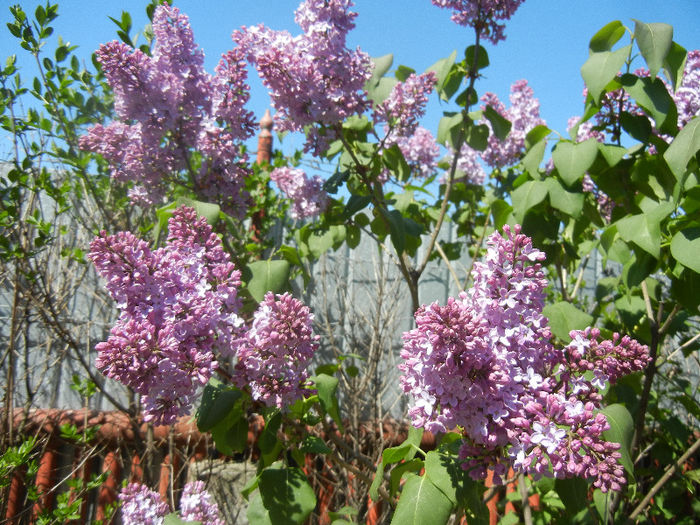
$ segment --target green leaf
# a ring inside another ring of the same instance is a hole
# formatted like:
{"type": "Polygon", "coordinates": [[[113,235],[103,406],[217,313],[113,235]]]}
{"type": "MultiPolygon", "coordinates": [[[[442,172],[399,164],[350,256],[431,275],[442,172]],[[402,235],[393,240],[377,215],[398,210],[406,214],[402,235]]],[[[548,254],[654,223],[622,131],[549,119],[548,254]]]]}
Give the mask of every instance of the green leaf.
{"type": "Polygon", "coordinates": [[[399,462],[404,460],[409,461],[414,458],[415,454],[419,449],[423,433],[423,429],[418,429],[412,426],[409,426],[407,439],[399,445],[382,450],[382,461],[378,466],[372,483],[369,490],[370,497],[377,502],[379,498],[378,490],[383,481],[385,467],[390,464],[399,462]]]}
{"type": "Polygon", "coordinates": [[[269,512],[270,519],[275,525],[302,524],[314,509],[316,505],[316,497],[303,472],[298,468],[288,468],[268,467],[261,472],[258,487],[264,508],[269,512]]]}
{"type": "Polygon", "coordinates": [[[505,140],[510,132],[512,126],[511,122],[502,116],[490,106],[485,106],[484,115],[490,122],[495,136],[500,140],[505,140]]]}
{"type": "Polygon", "coordinates": [[[671,81],[674,93],[682,81],[682,80],[687,58],[687,50],[675,42],[673,42],[664,62],[664,68],[667,78],[671,81]]]}
{"type": "Polygon", "coordinates": [[[600,411],[606,416],[610,429],[606,430],[602,435],[605,440],[612,442],[619,443],[621,446],[619,450],[621,454],[620,462],[631,476],[634,472],[634,468],[629,449],[631,445],[634,428],[634,422],[628,410],[622,404],[611,404],[600,411]]]}
{"type": "Polygon", "coordinates": [[[251,525],[273,525],[270,516],[269,511],[265,508],[259,491],[256,491],[250,500],[247,511],[246,516],[251,525]]]}
{"type": "Polygon", "coordinates": [[[448,145],[448,143],[453,146],[456,141],[454,137],[458,136],[463,124],[463,115],[460,111],[453,114],[442,117],[438,125],[437,142],[443,145],[448,145]]]}
{"type": "Polygon", "coordinates": [[[668,92],[662,80],[658,78],[641,78],[631,74],[626,74],[621,77],[620,81],[624,89],[650,117],[654,119],[657,129],[666,134],[675,135],[677,130],[677,112],[675,104],[668,92]]]}
{"type": "Polygon", "coordinates": [[[411,74],[415,74],[417,72],[412,68],[408,67],[404,65],[399,65],[395,72],[395,78],[403,83],[411,74]]]}
{"type": "Polygon", "coordinates": [[[669,147],[663,155],[669,167],[678,180],[682,180],[684,174],[689,161],[693,158],[700,149],[700,117],[694,117],[682,128],[669,147]]]}
{"type": "Polygon", "coordinates": [[[539,168],[544,156],[545,151],[547,144],[546,140],[541,140],[529,149],[521,161],[526,170],[535,178],[539,173],[539,168]]]}
{"type": "Polygon", "coordinates": [[[322,454],[326,454],[332,452],[332,451],[325,443],[322,439],[316,436],[310,435],[306,435],[302,441],[299,448],[301,452],[305,453],[322,454]]]}
{"type": "Polygon", "coordinates": [[[393,54],[388,54],[380,57],[372,57],[371,59],[374,65],[372,75],[365,85],[365,89],[369,91],[372,88],[376,87],[382,77],[388,72],[392,65],[393,61],[393,54]]]}
{"type": "Polygon", "coordinates": [[[569,302],[563,301],[545,306],[542,312],[544,316],[548,318],[551,331],[555,336],[565,343],[571,342],[571,338],[568,333],[573,330],[581,330],[592,325],[593,317],[577,308],[569,302]]]}
{"type": "Polygon", "coordinates": [[[667,24],[661,23],[652,23],[648,24],[635,20],[635,32],[634,36],[638,46],[648,66],[650,77],[654,78],[657,74],[663,65],[664,61],[672,46],[673,38],[673,27],[667,24]]]}
{"type": "Polygon", "coordinates": [[[205,218],[207,222],[210,226],[215,226],[219,220],[220,214],[220,208],[217,204],[204,202],[182,197],[181,197],[176,200],[178,206],[186,206],[194,208],[198,215],[205,218]]]}
{"type": "Polygon", "coordinates": [[[588,484],[583,478],[571,478],[567,479],[555,479],[555,490],[564,504],[565,513],[569,516],[573,516],[577,514],[582,510],[588,507],[588,501],[587,497],[588,489],[588,484]]]}
{"type": "Polygon", "coordinates": [[[615,223],[618,232],[621,238],[628,243],[633,243],[640,247],[655,258],[658,259],[660,255],[660,246],[661,240],[660,221],[672,211],[664,206],[659,206],[660,213],[649,213],[627,216],[619,220],[615,223]]]}
{"type": "Polygon", "coordinates": [[[380,104],[389,97],[390,94],[393,89],[399,82],[393,77],[382,77],[374,87],[368,89],[368,97],[376,104],[380,104]]]}
{"type": "Polygon", "coordinates": [[[439,525],[445,523],[449,520],[453,507],[449,499],[433,483],[427,476],[410,475],[404,486],[391,523],[398,525],[439,525]]]}
{"type": "Polygon", "coordinates": [[[548,185],[541,181],[527,181],[512,192],[513,212],[517,221],[522,223],[524,217],[529,210],[540,203],[547,197],[548,191],[548,185]]]}
{"type": "Polygon", "coordinates": [[[338,378],[325,374],[318,374],[310,378],[318,392],[319,401],[323,410],[326,414],[330,415],[337,425],[341,433],[344,432],[336,393],[338,385],[338,378]]]}
{"type": "Polygon", "coordinates": [[[536,127],[529,131],[526,137],[525,141],[525,145],[528,149],[532,147],[547,137],[551,134],[551,129],[544,125],[537,125],[536,127]]]}
{"type": "MultiPolygon", "coordinates": [[[[411,169],[404,157],[402,152],[397,144],[392,144],[390,147],[383,150],[381,156],[383,163],[392,174],[400,181],[407,181],[411,175],[411,169]]],[[[366,198],[371,200],[369,197],[366,198]]]]}
{"type": "Polygon", "coordinates": [[[401,255],[405,249],[406,243],[406,231],[402,214],[397,210],[392,210],[387,213],[383,212],[384,217],[388,220],[392,244],[396,250],[397,254],[401,255]]]}
{"type": "MultiPolygon", "coordinates": [[[[450,56],[439,60],[425,71],[434,71],[437,77],[436,90],[442,99],[446,101],[455,93],[450,89],[446,89],[450,83],[451,72],[457,55],[457,51],[453,51],[450,56]]],[[[461,82],[461,78],[460,81],[454,89],[456,90],[461,82]]]]}
{"type": "Polygon", "coordinates": [[[230,411],[241,398],[242,394],[239,390],[233,389],[213,377],[204,388],[196,418],[198,429],[202,432],[207,432],[226,418],[230,411]]]}
{"type": "Polygon", "coordinates": [[[424,464],[423,460],[415,458],[396,466],[390,471],[390,494],[393,495],[398,491],[403,475],[409,472],[418,472],[423,468],[424,464]]]}
{"type": "Polygon", "coordinates": [[[265,261],[255,261],[248,264],[247,269],[250,273],[251,277],[247,284],[247,288],[253,298],[258,302],[262,302],[266,293],[270,291],[277,293],[285,289],[288,282],[290,270],[290,264],[285,260],[267,260],[265,261]]]}
{"type": "Polygon", "coordinates": [[[589,43],[589,48],[591,53],[599,52],[610,51],[617,42],[621,39],[625,32],[625,27],[620,21],[616,20],[607,24],[597,32],[591,39],[589,43]]]}
{"type": "Polygon", "coordinates": [[[237,452],[241,452],[246,449],[249,426],[247,419],[241,410],[239,417],[230,422],[230,417],[225,421],[214,427],[211,432],[217,450],[221,453],[228,456],[232,456],[237,452]]]}
{"type": "Polygon", "coordinates": [[[596,158],[598,150],[598,142],[592,138],[580,143],[564,142],[559,142],[554,149],[552,153],[552,158],[560,176],[567,186],[570,186],[577,182],[591,166],[596,158]]]}
{"type": "Polygon", "coordinates": [[[324,232],[313,232],[308,236],[307,243],[311,254],[316,260],[324,253],[333,247],[334,243],[334,237],[333,233],[330,229],[324,232]]]}
{"type": "MultiPolygon", "coordinates": [[[[488,147],[489,128],[484,124],[477,125],[473,123],[467,127],[466,130],[465,142],[472,148],[478,151],[483,151],[488,147]]],[[[452,145],[455,149],[457,146],[457,141],[453,140],[452,145]]]]}
{"type": "Polygon", "coordinates": [[[567,191],[556,179],[551,177],[544,180],[548,188],[548,192],[550,203],[552,207],[561,211],[574,218],[579,218],[583,210],[584,200],[584,195],[581,193],[575,193],[567,191]]]}
{"type": "Polygon", "coordinates": [[[631,51],[631,44],[616,51],[605,51],[592,53],[581,68],[581,74],[588,89],[588,93],[592,97],[596,104],[600,104],[600,99],[607,86],[615,77],[625,63],[631,51]]]}
{"type": "Polygon", "coordinates": [[[697,273],[700,273],[700,228],[696,227],[692,227],[679,231],[673,236],[670,247],[671,253],[675,259],[686,267],[691,269],[697,273]]]}
{"type": "Polygon", "coordinates": [[[614,167],[623,159],[627,152],[627,149],[621,146],[599,143],[598,148],[604,158],[610,167],[614,167]]]}
{"type": "Polygon", "coordinates": [[[484,47],[471,45],[465,49],[465,60],[467,67],[471,70],[479,71],[489,66],[490,62],[487,51],[484,47]],[[477,67],[474,67],[475,63],[477,67]]]}

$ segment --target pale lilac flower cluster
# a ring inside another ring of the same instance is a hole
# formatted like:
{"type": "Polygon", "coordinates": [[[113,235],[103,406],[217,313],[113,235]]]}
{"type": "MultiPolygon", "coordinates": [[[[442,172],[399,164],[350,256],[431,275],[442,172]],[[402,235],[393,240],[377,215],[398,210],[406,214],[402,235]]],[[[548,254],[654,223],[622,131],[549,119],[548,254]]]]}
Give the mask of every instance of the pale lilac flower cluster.
{"type": "Polygon", "coordinates": [[[161,525],[165,517],[169,512],[169,508],[157,492],[151,490],[146,486],[139,483],[131,483],[122,489],[119,495],[119,499],[121,503],[121,517],[124,525],[161,525]]]}
{"type": "Polygon", "coordinates": [[[495,44],[505,39],[504,29],[506,25],[502,21],[510,19],[524,0],[432,0],[433,5],[454,10],[451,20],[460,25],[474,28],[479,36],[495,44]]]}
{"type": "Polygon", "coordinates": [[[545,475],[559,478],[577,476],[593,479],[594,486],[604,491],[619,490],[625,482],[618,444],[605,441],[601,434],[610,427],[601,410],[600,389],[623,375],[643,368],[648,362],[648,348],[627,337],[598,342],[599,331],[593,329],[571,334],[573,341],[564,351],[553,348],[547,320],[542,314],[546,281],[540,262],[545,257],[517,227],[505,226],[505,238],[495,232],[489,239],[485,261],[475,263],[473,273],[474,287],[442,306],[435,304],[421,307],[416,314],[416,328],[404,334],[401,386],[414,399],[409,414],[414,425],[435,432],[443,432],[459,426],[465,438],[460,453],[464,468],[479,480],[492,468],[496,484],[502,482],[508,467],[539,477],[545,475]]]}
{"type": "MultiPolygon", "coordinates": [[[[385,130],[388,134],[384,141],[384,147],[388,148],[395,144],[397,145],[410,169],[412,176],[420,178],[427,178],[436,173],[440,152],[440,148],[431,132],[427,129],[418,125],[412,135],[408,136],[394,136],[394,134],[389,132],[388,126],[385,126],[385,130]]],[[[392,174],[389,170],[385,168],[378,177],[379,182],[384,183],[390,179],[392,174]]]]}
{"type": "MultiPolygon", "coordinates": [[[[479,153],[466,143],[462,145],[456,167],[457,172],[456,181],[460,181],[476,185],[482,185],[486,177],[486,173],[480,161],[479,153]]],[[[448,153],[446,160],[451,164],[454,158],[454,150],[448,147],[448,153]]]]}
{"type": "Polygon", "coordinates": [[[271,91],[272,100],[277,112],[275,116],[279,130],[299,131],[310,125],[304,150],[320,154],[337,135],[335,126],[351,115],[360,114],[369,107],[363,86],[371,76],[372,64],[368,55],[358,49],[353,51],[346,48],[346,35],[354,26],[355,13],[349,10],[353,5],[352,0],[306,0],[296,9],[295,20],[304,32],[294,37],[286,31],[274,31],[262,25],[241,28],[233,34],[234,41],[240,45],[266,85],[271,91]]]}
{"type": "Polygon", "coordinates": [[[680,85],[673,96],[675,102],[678,110],[678,124],[681,128],[687,124],[691,119],[700,115],[700,50],[692,50],[687,53],[687,57],[683,79],[680,85]]]}
{"type": "MultiPolygon", "coordinates": [[[[495,168],[500,168],[517,163],[525,149],[525,138],[530,131],[537,126],[545,124],[544,120],[540,118],[539,109],[540,105],[527,81],[523,79],[516,82],[511,86],[510,100],[511,106],[507,109],[494,93],[486,93],[481,99],[483,103],[482,108],[489,106],[512,123],[511,130],[505,139],[501,140],[491,132],[488,141],[488,147],[481,155],[486,164],[495,168]]],[[[484,123],[491,129],[491,123],[485,118],[484,123]]]]}
{"type": "Polygon", "coordinates": [[[236,371],[235,379],[239,387],[250,388],[252,399],[261,401],[267,405],[281,408],[292,404],[304,395],[304,386],[308,377],[307,367],[318,346],[319,337],[312,334],[313,315],[307,306],[287,293],[275,296],[272,292],[268,292],[255,313],[252,325],[238,343],[236,371]]]}
{"type": "Polygon", "coordinates": [[[319,176],[308,177],[301,168],[280,167],[273,170],[270,174],[270,178],[278,187],[284,195],[292,201],[292,207],[289,212],[291,219],[300,219],[317,216],[323,212],[328,204],[328,197],[323,188],[323,179],[319,176]]]}
{"type": "Polygon", "coordinates": [[[433,70],[419,75],[412,74],[407,77],[405,81],[396,84],[387,99],[374,108],[374,119],[375,123],[383,122],[388,124],[391,136],[407,137],[413,134],[418,126],[419,121],[424,115],[429,96],[437,81],[437,77],[433,70]]]}
{"type": "MultiPolygon", "coordinates": [[[[131,483],[120,491],[119,498],[121,505],[121,517],[124,525],[162,525],[166,516],[170,511],[168,504],[163,501],[159,494],[140,483],[131,483]]],[[[181,496],[180,505],[180,519],[184,521],[197,521],[204,525],[224,525],[224,521],[220,516],[218,506],[211,496],[205,489],[204,482],[200,481],[186,483],[181,496]]]]}
{"type": "Polygon", "coordinates": [[[176,210],[169,222],[169,234],[165,247],[152,251],[146,243],[129,232],[108,235],[104,232],[91,243],[90,257],[100,275],[107,281],[106,288],[122,312],[107,341],[95,345],[98,353],[96,365],[103,374],[128,386],[143,396],[144,419],[159,424],[168,424],[188,412],[198,387],[205,385],[218,365],[213,354],[231,355],[234,342],[240,335],[242,321],[237,314],[240,304],[237,292],[240,285],[240,274],[222,247],[220,240],[203,218],[199,218],[192,208],[181,207],[176,210]]]}
{"type": "Polygon", "coordinates": [[[242,201],[243,178],[247,173],[241,143],[254,133],[253,114],[243,108],[249,97],[246,66],[240,50],[234,50],[223,55],[213,77],[203,69],[204,54],[195,44],[188,18],[176,8],[164,3],[155,9],[153,20],[154,45],[151,56],[117,41],[102,45],[96,53],[106,78],[114,93],[115,110],[120,120],[105,126],[96,124],[80,141],[81,148],[101,154],[110,163],[112,175],[116,180],[133,183],[130,193],[133,201],[144,206],[161,202],[169,183],[190,185],[198,195],[210,199],[218,199],[228,212],[239,214],[242,201]],[[201,163],[195,163],[192,153],[193,149],[205,155],[201,163]]]}
{"type": "Polygon", "coordinates": [[[218,506],[211,496],[205,489],[205,485],[203,481],[197,480],[186,485],[183,490],[180,501],[180,514],[183,521],[197,521],[204,525],[225,525],[224,520],[220,518],[218,506]]]}

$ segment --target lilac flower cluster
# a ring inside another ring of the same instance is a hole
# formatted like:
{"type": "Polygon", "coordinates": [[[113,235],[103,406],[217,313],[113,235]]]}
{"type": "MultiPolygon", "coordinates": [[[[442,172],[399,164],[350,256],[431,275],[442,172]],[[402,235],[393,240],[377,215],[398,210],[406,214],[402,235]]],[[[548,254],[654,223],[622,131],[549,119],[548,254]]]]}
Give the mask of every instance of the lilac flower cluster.
{"type": "Polygon", "coordinates": [[[183,490],[180,501],[180,514],[183,521],[197,521],[204,525],[224,525],[224,520],[219,517],[219,511],[218,506],[211,496],[205,489],[204,481],[198,480],[193,482],[186,484],[183,490]]]}
{"type": "Polygon", "coordinates": [[[414,400],[409,412],[414,425],[436,433],[460,427],[465,438],[460,453],[464,468],[476,479],[484,478],[488,468],[493,469],[495,482],[501,482],[509,466],[538,478],[542,476],[591,478],[602,491],[619,490],[625,481],[617,444],[605,441],[601,434],[610,427],[600,411],[602,398],[599,392],[607,383],[616,381],[620,376],[644,368],[649,361],[648,348],[627,337],[598,342],[599,331],[593,329],[571,333],[572,343],[564,351],[553,348],[547,320],[542,314],[546,281],[540,262],[545,257],[517,227],[505,226],[505,238],[495,232],[489,239],[485,261],[475,263],[473,273],[474,286],[444,306],[436,304],[421,307],[416,314],[416,328],[404,334],[401,386],[414,400]]]}
{"type": "Polygon", "coordinates": [[[253,114],[243,108],[249,97],[246,67],[240,50],[233,50],[222,56],[214,76],[207,74],[203,67],[204,55],[196,45],[187,17],[176,8],[164,3],[156,8],[153,19],[154,46],[150,57],[139,50],[116,41],[102,45],[96,54],[109,84],[114,92],[115,110],[120,120],[106,126],[96,125],[79,141],[82,148],[102,155],[111,165],[112,176],[117,180],[134,184],[129,193],[133,201],[146,206],[160,202],[169,183],[192,185],[199,196],[211,199],[219,198],[228,212],[237,213],[242,200],[243,177],[247,174],[240,144],[254,133],[253,114]],[[195,163],[191,154],[193,149],[205,154],[202,163],[195,163]],[[182,173],[187,173],[187,181],[182,178],[182,173]]]}
{"type": "MultiPolygon", "coordinates": [[[[161,498],[159,494],[151,490],[145,485],[138,483],[131,483],[121,490],[119,497],[121,504],[121,514],[123,525],[161,525],[170,510],[168,505],[161,498]]],[[[186,484],[183,490],[180,502],[180,518],[184,521],[197,521],[204,525],[224,525],[224,521],[220,516],[217,504],[206,490],[202,481],[196,481],[186,484]]]]}
{"type": "Polygon", "coordinates": [[[139,483],[131,483],[122,489],[119,495],[119,499],[121,503],[121,512],[122,522],[126,525],[161,525],[169,511],[168,505],[163,501],[158,493],[139,483]]]}
{"type": "Polygon", "coordinates": [[[323,179],[317,175],[309,178],[302,169],[286,167],[281,167],[273,170],[270,174],[270,178],[278,187],[283,194],[292,201],[292,207],[289,212],[290,217],[294,219],[301,219],[316,216],[322,213],[328,205],[328,197],[323,188],[323,179]]]}
{"type": "Polygon", "coordinates": [[[433,5],[454,10],[451,20],[460,25],[474,28],[479,36],[495,44],[505,39],[505,24],[498,21],[509,20],[520,6],[524,0],[432,0],[433,5]]]}
{"type": "Polygon", "coordinates": [[[413,134],[418,126],[419,121],[424,115],[429,96],[437,82],[437,77],[434,72],[430,71],[419,75],[412,74],[404,81],[395,85],[387,99],[374,108],[374,123],[383,122],[389,124],[391,136],[407,137],[413,134]]]}
{"type": "Polygon", "coordinates": [[[700,50],[692,50],[687,53],[686,64],[684,70],[683,80],[676,91],[673,95],[678,111],[678,123],[679,127],[685,126],[693,117],[700,116],[700,50]]]}
{"type": "MultiPolygon", "coordinates": [[[[509,134],[503,141],[491,133],[488,140],[488,147],[481,155],[486,164],[496,169],[516,163],[524,151],[526,135],[536,126],[545,124],[544,120],[539,117],[539,100],[534,97],[534,92],[525,79],[515,82],[511,87],[510,100],[511,106],[507,109],[494,93],[487,93],[482,97],[483,107],[489,106],[505,118],[511,122],[512,126],[509,134]]],[[[491,123],[485,119],[485,124],[491,129],[491,123]]]]}
{"type": "Polygon", "coordinates": [[[237,293],[241,277],[209,225],[191,208],[181,207],[176,210],[169,222],[169,235],[165,247],[151,251],[147,243],[126,232],[108,235],[104,232],[91,243],[90,257],[99,273],[107,281],[106,288],[122,312],[107,341],[95,345],[98,352],[96,365],[103,374],[128,386],[143,396],[144,419],[159,424],[168,424],[189,411],[197,387],[205,385],[217,367],[214,352],[229,356],[241,329],[242,321],[237,315],[240,303],[237,293]]]}
{"type": "Polygon", "coordinates": [[[305,149],[319,155],[336,136],[335,126],[351,115],[363,113],[369,107],[363,87],[371,75],[372,64],[367,54],[359,50],[351,51],[346,46],[346,35],[354,26],[355,13],[349,10],[353,5],[352,0],[304,0],[297,10],[294,18],[304,33],[295,37],[286,31],[274,31],[262,25],[243,28],[233,33],[233,38],[257,70],[264,83],[271,91],[272,100],[277,112],[275,116],[279,130],[299,131],[310,125],[320,124],[308,131],[305,149]]]}
{"type": "Polygon", "coordinates": [[[259,400],[269,406],[283,407],[288,406],[304,396],[303,387],[308,377],[307,367],[318,346],[318,336],[314,336],[312,330],[313,315],[307,306],[287,293],[275,296],[272,292],[268,292],[255,313],[252,325],[237,344],[236,381],[239,387],[249,387],[253,400],[259,400]]]}

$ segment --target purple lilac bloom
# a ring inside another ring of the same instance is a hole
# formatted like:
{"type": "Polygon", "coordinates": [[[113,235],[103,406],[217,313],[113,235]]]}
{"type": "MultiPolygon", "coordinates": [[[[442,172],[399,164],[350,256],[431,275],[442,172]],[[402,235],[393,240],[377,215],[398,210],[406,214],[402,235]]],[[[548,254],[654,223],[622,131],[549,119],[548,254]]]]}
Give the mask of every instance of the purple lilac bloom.
{"type": "Polygon", "coordinates": [[[524,0],[432,0],[433,5],[454,10],[451,20],[460,25],[474,28],[479,36],[495,44],[505,39],[505,24],[498,22],[510,19],[524,0]]]}
{"type": "Polygon", "coordinates": [[[324,211],[328,203],[328,197],[323,188],[323,179],[317,175],[309,178],[302,169],[286,167],[281,167],[273,170],[270,174],[270,179],[275,183],[285,196],[292,201],[292,207],[289,212],[290,217],[294,219],[300,219],[317,216],[324,211]]]}
{"type": "MultiPolygon", "coordinates": [[[[427,178],[436,173],[440,152],[440,148],[431,132],[422,126],[417,126],[413,134],[407,137],[403,136],[394,137],[393,134],[385,139],[384,148],[392,147],[393,143],[397,145],[410,169],[413,176],[420,178],[427,178]]],[[[382,183],[387,181],[392,176],[388,169],[384,169],[378,178],[382,183]]],[[[385,132],[389,128],[385,126],[385,132]]]]}
{"type": "Polygon", "coordinates": [[[641,369],[649,362],[648,348],[627,337],[598,342],[599,331],[593,329],[571,333],[572,343],[563,351],[553,347],[547,320],[542,314],[546,281],[540,262],[545,257],[517,227],[505,226],[504,237],[495,232],[489,239],[485,260],[474,264],[472,288],[444,306],[436,304],[421,307],[416,313],[416,328],[404,334],[401,386],[413,399],[409,414],[414,425],[440,433],[459,426],[465,439],[459,453],[465,467],[475,479],[483,479],[491,468],[496,483],[502,482],[508,467],[539,477],[552,476],[560,478],[579,476],[592,479],[594,486],[604,491],[619,490],[625,482],[618,444],[605,441],[601,434],[610,427],[602,412],[600,389],[624,375],[641,369]]]}
{"type": "Polygon", "coordinates": [[[203,218],[199,218],[192,208],[181,207],[176,210],[169,222],[169,235],[165,247],[151,251],[147,243],[126,232],[108,235],[104,232],[91,243],[90,257],[100,275],[107,281],[106,288],[121,310],[121,314],[107,341],[96,345],[98,369],[106,376],[121,382],[143,396],[144,419],[159,424],[168,424],[188,412],[198,387],[205,385],[218,365],[214,354],[232,355],[234,342],[240,335],[242,321],[237,314],[240,304],[237,292],[240,285],[240,275],[222,247],[220,240],[203,218]]]}
{"type": "MultiPolygon", "coordinates": [[[[520,80],[512,84],[510,98],[511,106],[507,109],[494,93],[487,93],[482,97],[483,107],[489,106],[505,118],[511,122],[512,126],[508,136],[502,141],[492,133],[489,136],[487,149],[481,155],[486,164],[495,168],[501,168],[518,162],[525,148],[525,138],[530,131],[537,126],[545,124],[544,120],[539,117],[539,100],[533,96],[534,92],[525,80],[520,80]]],[[[485,118],[485,124],[491,128],[490,122],[485,118]]]]}
{"type": "Polygon", "coordinates": [[[252,325],[238,343],[236,371],[236,380],[239,387],[249,387],[253,400],[259,400],[269,406],[286,407],[304,396],[304,385],[308,377],[307,367],[318,346],[319,337],[312,334],[313,315],[308,307],[287,293],[276,296],[269,291],[255,313],[252,325]]]}
{"type": "Polygon", "coordinates": [[[161,498],[159,494],[151,490],[147,486],[137,483],[131,483],[122,489],[119,495],[119,499],[121,503],[121,517],[124,525],[161,525],[165,517],[169,512],[169,507],[161,498]]]}
{"type": "Polygon", "coordinates": [[[204,525],[225,525],[224,521],[220,516],[219,509],[217,504],[206,490],[203,481],[198,480],[185,485],[180,500],[180,516],[183,521],[197,521],[204,525]]]}
{"type": "Polygon", "coordinates": [[[687,124],[691,119],[700,115],[700,50],[692,50],[687,53],[687,58],[682,82],[673,95],[678,111],[678,124],[681,128],[687,124]]]}
{"type": "Polygon", "coordinates": [[[430,71],[419,75],[412,74],[403,82],[396,84],[387,99],[376,107],[374,111],[374,121],[389,123],[391,136],[406,137],[412,135],[418,126],[419,120],[425,115],[425,107],[428,101],[428,97],[432,91],[437,81],[437,77],[434,72],[430,71]]]}
{"type": "Polygon", "coordinates": [[[300,131],[309,125],[313,126],[307,133],[306,150],[318,155],[324,151],[329,143],[337,138],[334,127],[348,117],[365,111],[369,105],[363,87],[371,75],[372,65],[368,55],[358,49],[353,51],[346,48],[346,35],[354,26],[355,13],[350,10],[354,3],[349,0],[306,0],[297,8],[295,20],[304,32],[295,37],[286,31],[274,31],[262,25],[246,27],[234,32],[233,39],[244,51],[248,61],[254,65],[265,85],[270,89],[273,104],[277,111],[275,117],[279,131],[300,131]]]}
{"type": "MultiPolygon", "coordinates": [[[[479,153],[471,147],[465,142],[461,148],[459,157],[457,160],[455,181],[462,181],[470,184],[479,185],[483,184],[486,174],[481,163],[479,161],[479,153]]],[[[454,152],[450,147],[446,159],[451,165],[454,158],[454,152]]]]}
{"type": "Polygon", "coordinates": [[[205,198],[217,198],[227,212],[241,215],[243,178],[248,173],[243,167],[246,160],[240,145],[254,133],[253,114],[243,108],[249,97],[246,68],[240,50],[234,50],[222,56],[214,76],[207,74],[203,67],[204,54],[196,45],[187,17],[176,8],[163,3],[155,9],[153,21],[154,43],[152,57],[117,41],[101,45],[96,54],[107,80],[114,92],[116,114],[121,119],[106,126],[96,124],[80,141],[81,148],[100,154],[110,163],[112,176],[119,181],[134,184],[129,194],[136,204],[150,205],[160,203],[170,183],[192,185],[197,194],[205,198]],[[200,151],[205,156],[197,174],[191,175],[191,150],[200,151]]]}

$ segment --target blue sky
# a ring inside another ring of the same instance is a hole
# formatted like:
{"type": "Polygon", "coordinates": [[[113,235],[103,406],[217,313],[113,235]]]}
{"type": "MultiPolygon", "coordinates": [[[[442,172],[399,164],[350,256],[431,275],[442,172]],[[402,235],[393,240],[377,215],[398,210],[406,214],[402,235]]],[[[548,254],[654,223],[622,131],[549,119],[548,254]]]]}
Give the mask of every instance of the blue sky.
{"type": "MultiPolygon", "coordinates": [[[[634,28],[634,18],[647,22],[664,22],[674,26],[674,39],[688,49],[700,48],[700,0],[527,0],[506,25],[507,39],[496,46],[486,44],[492,63],[476,85],[479,95],[490,90],[506,101],[511,83],[523,78],[527,79],[541,103],[541,114],[551,128],[564,133],[568,117],[581,113],[582,105],[580,67],[586,59],[589,38],[601,27],[612,20],[621,20],[627,27],[634,28]]],[[[394,65],[403,64],[422,71],[455,49],[460,53],[474,41],[471,31],[450,22],[449,11],[434,7],[429,0],[356,0],[357,28],[348,36],[351,47],[359,46],[373,57],[394,53],[394,65]]],[[[175,4],[190,17],[196,40],[205,53],[207,70],[212,71],[221,53],[232,47],[231,32],[240,26],[264,23],[274,29],[287,29],[294,34],[299,33],[292,17],[299,0],[176,0],[175,4]]],[[[115,27],[107,16],[118,18],[124,9],[132,13],[134,33],[140,31],[146,22],[145,1],[65,0],[59,3],[59,18],[54,25],[56,34],[78,46],[79,55],[87,59],[100,43],[116,38],[115,27]]],[[[269,105],[267,93],[253,72],[250,79],[252,90],[250,109],[261,116],[269,105]]],[[[433,96],[424,125],[435,133],[442,111],[451,109],[433,96]]],[[[3,24],[0,35],[1,54],[22,53],[3,24]]],[[[45,2],[19,1],[25,10],[33,12],[36,6],[45,2]]],[[[9,10],[0,10],[2,22],[10,21],[9,10]]],[[[293,139],[284,150],[296,145],[293,139]]]]}

